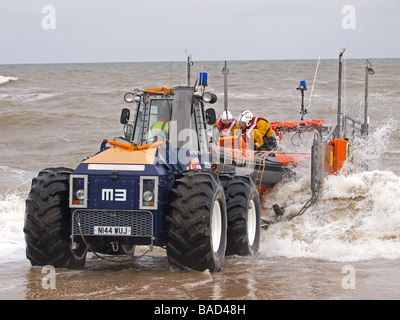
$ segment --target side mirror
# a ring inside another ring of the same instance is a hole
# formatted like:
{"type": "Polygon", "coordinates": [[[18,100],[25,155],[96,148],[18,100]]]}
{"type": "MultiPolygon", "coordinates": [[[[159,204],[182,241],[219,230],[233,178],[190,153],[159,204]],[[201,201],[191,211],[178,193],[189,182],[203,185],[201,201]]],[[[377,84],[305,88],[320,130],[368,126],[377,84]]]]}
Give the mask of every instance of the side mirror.
{"type": "Polygon", "coordinates": [[[205,113],[206,113],[206,120],[207,124],[211,125],[215,124],[216,120],[216,114],[214,109],[212,108],[208,108],[210,109],[207,109],[205,113]]]}
{"type": "Polygon", "coordinates": [[[124,127],[124,135],[126,140],[131,141],[132,141],[133,135],[133,125],[131,124],[126,124],[124,127]]]}
{"type": "Polygon", "coordinates": [[[130,116],[130,110],[126,108],[123,108],[121,114],[120,123],[123,124],[127,124],[129,120],[130,116]]]}
{"type": "Polygon", "coordinates": [[[219,136],[219,131],[218,126],[214,126],[216,127],[213,127],[212,132],[212,142],[213,144],[218,146],[220,145],[219,136]]]}

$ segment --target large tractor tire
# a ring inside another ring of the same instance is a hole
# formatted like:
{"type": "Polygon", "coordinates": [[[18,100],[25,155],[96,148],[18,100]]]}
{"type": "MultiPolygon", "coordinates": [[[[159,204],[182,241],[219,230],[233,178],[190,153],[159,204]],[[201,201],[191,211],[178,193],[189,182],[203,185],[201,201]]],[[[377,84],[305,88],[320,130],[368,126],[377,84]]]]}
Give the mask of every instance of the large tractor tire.
{"type": "Polygon", "coordinates": [[[182,269],[191,269],[201,271],[208,270],[211,272],[216,272],[220,271],[225,257],[227,229],[227,225],[226,202],[223,189],[218,177],[214,172],[208,171],[195,170],[182,173],[181,177],[177,178],[170,193],[169,211],[166,218],[168,225],[168,240],[166,248],[169,264],[182,269]]]}
{"type": "Polygon", "coordinates": [[[226,255],[238,255],[242,256],[251,255],[256,255],[258,251],[260,238],[261,226],[261,208],[259,196],[257,189],[251,177],[247,176],[235,176],[228,174],[221,174],[220,180],[224,188],[227,205],[228,224],[227,239],[227,244],[226,255]]]}
{"type": "Polygon", "coordinates": [[[55,267],[62,267],[69,268],[80,267],[84,265],[86,258],[86,248],[81,246],[74,251],[71,248],[70,230],[71,228],[71,217],[68,200],[69,196],[69,181],[72,170],[64,167],[43,169],[37,177],[33,178],[31,190],[26,201],[26,206],[24,228],[26,247],[26,255],[33,266],[38,266],[51,265],[55,267]]]}

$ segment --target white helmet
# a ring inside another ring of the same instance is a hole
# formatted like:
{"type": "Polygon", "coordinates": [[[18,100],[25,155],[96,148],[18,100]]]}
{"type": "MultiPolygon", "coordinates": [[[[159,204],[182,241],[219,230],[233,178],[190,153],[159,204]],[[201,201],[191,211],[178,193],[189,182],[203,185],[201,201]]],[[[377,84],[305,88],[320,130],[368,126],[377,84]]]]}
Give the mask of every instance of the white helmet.
{"type": "Polygon", "coordinates": [[[231,112],[226,110],[222,113],[221,118],[222,123],[227,124],[225,125],[230,124],[231,124],[232,120],[233,122],[233,117],[231,112]]]}
{"type": "Polygon", "coordinates": [[[248,128],[252,122],[253,116],[253,113],[249,110],[244,110],[241,114],[239,118],[239,122],[244,122],[248,128]]]}

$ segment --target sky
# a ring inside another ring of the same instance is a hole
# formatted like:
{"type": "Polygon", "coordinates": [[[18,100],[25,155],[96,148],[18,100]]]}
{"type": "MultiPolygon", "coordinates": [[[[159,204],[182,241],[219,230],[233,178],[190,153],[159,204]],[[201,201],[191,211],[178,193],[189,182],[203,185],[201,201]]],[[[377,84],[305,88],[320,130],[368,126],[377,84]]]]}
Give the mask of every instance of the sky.
{"type": "Polygon", "coordinates": [[[0,0],[0,64],[113,62],[184,61],[186,49],[199,61],[315,59],[320,55],[322,59],[336,59],[341,47],[346,47],[346,58],[400,58],[400,0],[302,0],[297,1],[281,0],[277,1],[265,0],[114,0],[0,0]]]}

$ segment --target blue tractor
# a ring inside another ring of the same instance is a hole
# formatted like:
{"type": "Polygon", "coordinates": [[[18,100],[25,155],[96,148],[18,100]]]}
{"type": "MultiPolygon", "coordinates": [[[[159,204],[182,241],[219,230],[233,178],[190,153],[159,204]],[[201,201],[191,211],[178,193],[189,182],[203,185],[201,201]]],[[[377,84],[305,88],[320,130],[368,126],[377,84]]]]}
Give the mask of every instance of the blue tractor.
{"type": "Polygon", "coordinates": [[[99,152],[80,163],[75,170],[62,167],[45,168],[32,181],[32,186],[26,202],[26,211],[24,229],[26,244],[26,254],[32,265],[71,268],[84,266],[88,250],[99,255],[125,255],[132,256],[136,245],[165,247],[170,267],[216,272],[220,270],[226,255],[255,255],[258,251],[260,236],[260,201],[258,191],[250,176],[238,175],[234,172],[219,174],[213,170],[207,126],[215,123],[216,119],[214,108],[204,109],[205,104],[216,102],[216,95],[206,92],[201,94],[192,86],[183,86],[170,89],[164,88],[141,90],[126,94],[124,98],[131,108],[124,108],[121,113],[121,122],[124,126],[124,137],[103,141],[99,152]]]}

